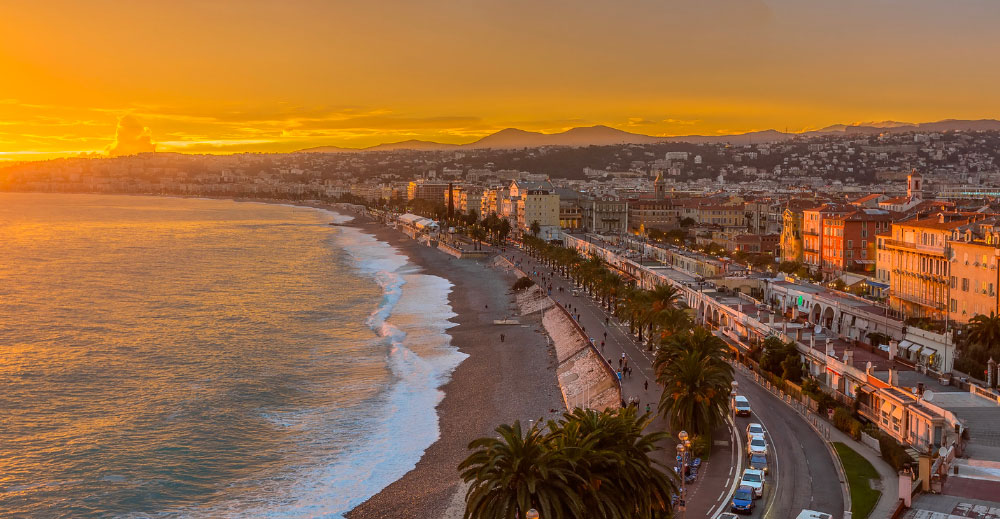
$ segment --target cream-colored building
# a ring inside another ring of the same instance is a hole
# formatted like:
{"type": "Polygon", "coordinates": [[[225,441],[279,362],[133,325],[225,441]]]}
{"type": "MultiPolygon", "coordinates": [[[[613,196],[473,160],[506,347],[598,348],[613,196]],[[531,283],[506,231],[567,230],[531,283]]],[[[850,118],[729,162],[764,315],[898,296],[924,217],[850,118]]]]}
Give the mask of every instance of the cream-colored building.
{"type": "Polygon", "coordinates": [[[559,195],[545,190],[529,190],[521,193],[517,200],[517,226],[525,232],[529,232],[533,222],[538,222],[543,232],[547,237],[559,229],[559,214],[560,210],[559,195]]]}

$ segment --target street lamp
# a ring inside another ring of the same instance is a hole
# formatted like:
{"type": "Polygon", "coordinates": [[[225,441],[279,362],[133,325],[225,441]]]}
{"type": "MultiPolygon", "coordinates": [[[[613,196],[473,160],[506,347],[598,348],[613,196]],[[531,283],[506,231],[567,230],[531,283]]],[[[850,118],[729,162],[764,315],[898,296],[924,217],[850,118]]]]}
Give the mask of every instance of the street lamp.
{"type": "Polygon", "coordinates": [[[686,465],[685,461],[687,448],[685,445],[685,441],[687,437],[687,433],[685,431],[681,431],[677,437],[681,438],[681,443],[678,443],[676,447],[677,451],[677,459],[679,467],[679,474],[681,482],[681,489],[680,498],[678,504],[679,509],[682,513],[682,517],[686,515],[686,475],[685,473],[686,465]]]}

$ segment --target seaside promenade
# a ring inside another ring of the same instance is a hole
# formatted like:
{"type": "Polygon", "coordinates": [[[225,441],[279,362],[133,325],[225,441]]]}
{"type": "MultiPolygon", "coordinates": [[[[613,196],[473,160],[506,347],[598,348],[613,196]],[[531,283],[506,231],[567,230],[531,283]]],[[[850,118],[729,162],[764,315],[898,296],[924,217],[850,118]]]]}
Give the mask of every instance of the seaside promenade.
{"type": "MultiPolygon", "coordinates": [[[[657,431],[667,431],[675,438],[666,420],[656,413],[661,390],[655,379],[653,364],[654,354],[639,344],[629,330],[597,302],[580,290],[577,296],[572,295],[575,286],[571,280],[560,275],[520,250],[509,248],[503,255],[520,263],[520,268],[538,284],[545,278],[545,286],[552,285],[551,297],[570,311],[589,337],[593,338],[599,349],[615,369],[623,353],[633,371],[632,376],[622,376],[622,399],[638,399],[640,410],[645,412],[647,405],[655,416],[650,427],[657,431]]],[[[702,466],[697,480],[687,488],[686,506],[689,517],[713,517],[718,509],[718,492],[724,489],[728,495],[734,460],[739,460],[734,449],[737,434],[728,425],[715,431],[711,456],[702,466]]],[[[657,453],[658,461],[669,467],[676,466],[673,441],[657,453]]]]}

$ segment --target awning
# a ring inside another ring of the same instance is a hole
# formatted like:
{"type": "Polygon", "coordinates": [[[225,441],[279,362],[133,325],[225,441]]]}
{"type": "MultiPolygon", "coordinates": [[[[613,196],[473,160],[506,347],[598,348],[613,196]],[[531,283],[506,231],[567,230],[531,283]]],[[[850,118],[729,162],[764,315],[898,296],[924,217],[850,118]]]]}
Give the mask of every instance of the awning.
{"type": "Polygon", "coordinates": [[[862,392],[869,394],[877,393],[877,388],[867,383],[864,383],[857,387],[857,391],[862,392]]]}
{"type": "Polygon", "coordinates": [[[909,353],[916,344],[908,340],[904,340],[899,343],[897,350],[900,353],[905,352],[909,353]]]}
{"type": "Polygon", "coordinates": [[[935,348],[928,347],[924,347],[920,352],[921,357],[929,357],[932,355],[937,353],[935,348]]]}
{"type": "Polygon", "coordinates": [[[887,283],[883,283],[871,280],[869,280],[868,283],[871,286],[877,288],[886,289],[890,287],[891,286],[887,283]]]}

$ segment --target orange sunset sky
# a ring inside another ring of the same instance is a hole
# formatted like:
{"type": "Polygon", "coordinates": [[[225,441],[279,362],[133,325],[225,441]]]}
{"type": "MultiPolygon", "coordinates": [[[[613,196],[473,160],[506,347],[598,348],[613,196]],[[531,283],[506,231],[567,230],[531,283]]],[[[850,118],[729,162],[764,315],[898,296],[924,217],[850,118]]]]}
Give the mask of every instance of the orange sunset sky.
{"type": "Polygon", "coordinates": [[[1000,117],[1000,2],[993,0],[770,0],[480,0],[338,1],[332,0],[0,1],[0,160],[21,160],[101,152],[167,151],[198,152],[287,151],[322,145],[359,147],[414,138],[454,143],[468,142],[506,127],[552,132],[595,123],[652,135],[719,134],[771,128],[799,131],[833,124],[888,120],[914,122],[1000,117]]]}

